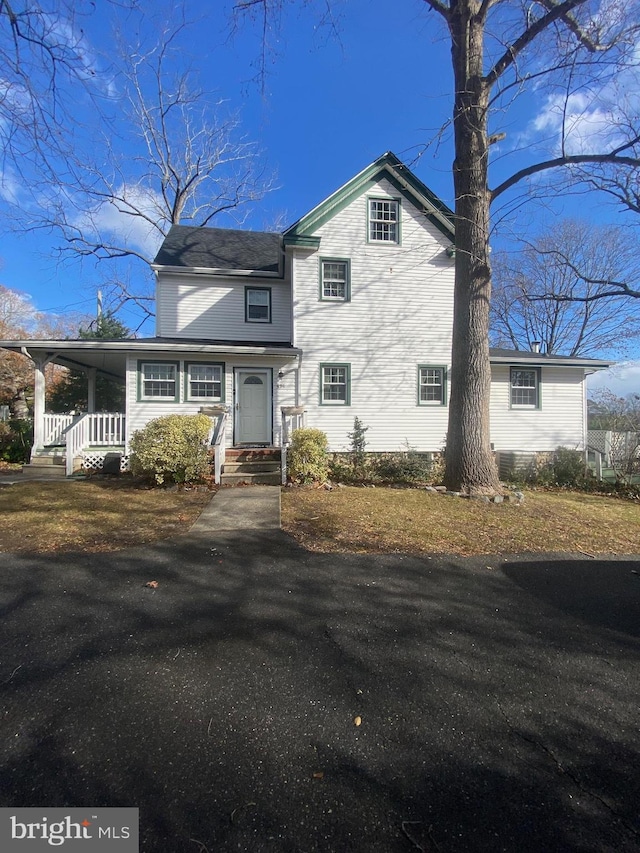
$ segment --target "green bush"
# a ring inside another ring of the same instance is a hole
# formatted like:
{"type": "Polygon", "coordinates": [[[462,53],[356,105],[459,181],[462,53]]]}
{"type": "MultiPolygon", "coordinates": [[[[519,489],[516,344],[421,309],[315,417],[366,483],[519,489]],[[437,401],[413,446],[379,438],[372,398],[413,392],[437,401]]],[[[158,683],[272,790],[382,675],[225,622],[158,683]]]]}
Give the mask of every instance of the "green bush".
{"type": "Polygon", "coordinates": [[[443,460],[441,454],[423,453],[410,449],[406,451],[375,453],[366,453],[357,468],[353,466],[351,454],[334,454],[329,464],[329,475],[331,480],[345,484],[394,484],[411,485],[440,482],[443,474],[443,460]]]}
{"type": "Polygon", "coordinates": [[[29,461],[31,449],[33,442],[33,427],[31,419],[13,419],[7,422],[0,422],[0,459],[7,462],[18,463],[24,463],[29,461]]]}
{"type": "Polygon", "coordinates": [[[133,434],[130,445],[131,451],[130,467],[134,474],[153,477],[158,484],[169,483],[184,483],[202,480],[209,473],[209,463],[206,443],[211,427],[211,420],[205,415],[185,415],[173,414],[152,420],[144,427],[133,434]]]}
{"type": "Polygon", "coordinates": [[[376,477],[383,482],[411,484],[429,482],[433,479],[434,467],[431,455],[420,453],[410,448],[407,452],[387,453],[381,454],[374,460],[373,467],[376,477]]]}
{"type": "Polygon", "coordinates": [[[287,457],[287,464],[288,474],[291,480],[299,483],[322,482],[327,479],[328,469],[327,447],[328,443],[326,434],[319,429],[307,428],[300,428],[292,431],[292,438],[287,457]]]}
{"type": "Polygon", "coordinates": [[[560,446],[547,458],[543,464],[535,466],[531,473],[525,477],[525,481],[541,486],[558,486],[572,488],[586,488],[589,484],[589,476],[582,452],[560,446]]]}

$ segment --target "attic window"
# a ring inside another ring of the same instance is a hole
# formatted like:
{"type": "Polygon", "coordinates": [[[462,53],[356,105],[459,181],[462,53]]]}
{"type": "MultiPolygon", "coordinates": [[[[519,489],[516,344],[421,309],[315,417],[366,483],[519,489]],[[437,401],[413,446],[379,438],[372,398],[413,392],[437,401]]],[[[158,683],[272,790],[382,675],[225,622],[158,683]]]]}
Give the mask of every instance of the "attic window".
{"type": "Polygon", "coordinates": [[[374,242],[386,242],[399,243],[399,200],[374,198],[369,200],[369,241],[374,242]]]}

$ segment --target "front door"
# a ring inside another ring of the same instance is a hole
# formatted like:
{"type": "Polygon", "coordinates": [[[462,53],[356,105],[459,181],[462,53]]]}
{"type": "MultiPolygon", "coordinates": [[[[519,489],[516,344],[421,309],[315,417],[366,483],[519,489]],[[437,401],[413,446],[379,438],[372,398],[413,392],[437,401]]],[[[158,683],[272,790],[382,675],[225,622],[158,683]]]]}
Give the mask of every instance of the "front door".
{"type": "Polygon", "coordinates": [[[265,445],[271,443],[271,371],[267,369],[236,369],[235,444],[252,444],[265,445]]]}

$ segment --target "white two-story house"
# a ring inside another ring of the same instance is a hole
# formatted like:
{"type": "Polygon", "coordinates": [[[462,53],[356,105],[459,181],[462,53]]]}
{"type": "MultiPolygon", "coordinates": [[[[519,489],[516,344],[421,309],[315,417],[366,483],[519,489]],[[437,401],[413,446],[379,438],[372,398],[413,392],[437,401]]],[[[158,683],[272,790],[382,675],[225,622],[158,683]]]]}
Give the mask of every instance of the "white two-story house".
{"type": "MultiPolygon", "coordinates": [[[[287,442],[292,428],[303,423],[325,431],[331,451],[347,450],[355,415],[368,427],[367,438],[369,451],[440,451],[446,442],[451,358],[455,240],[454,215],[393,153],[386,153],[281,234],[174,225],[161,247],[153,265],[156,276],[156,338],[113,341],[3,341],[0,345],[30,354],[36,365],[35,436],[32,462],[58,449],[58,458],[65,456],[68,473],[81,457],[96,465],[109,447],[126,455],[130,435],[151,419],[170,412],[211,414],[218,475],[223,470],[226,452],[236,448],[280,447],[287,442]],[[90,412],[80,417],[46,415],[44,404],[44,365],[53,361],[88,372],[90,412]],[[92,383],[99,372],[126,382],[126,412],[94,413],[92,383]]],[[[609,364],[603,361],[492,349],[491,438],[498,454],[554,450],[559,444],[583,450],[586,436],[585,376],[609,364]]]]}

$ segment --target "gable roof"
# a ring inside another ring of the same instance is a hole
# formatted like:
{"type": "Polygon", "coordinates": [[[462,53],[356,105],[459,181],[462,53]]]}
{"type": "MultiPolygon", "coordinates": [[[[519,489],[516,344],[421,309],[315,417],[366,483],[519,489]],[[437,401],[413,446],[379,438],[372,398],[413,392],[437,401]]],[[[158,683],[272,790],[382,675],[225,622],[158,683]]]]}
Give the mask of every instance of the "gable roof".
{"type": "Polygon", "coordinates": [[[177,225],[173,225],[155,257],[152,268],[169,267],[184,270],[247,272],[271,276],[283,274],[282,251],[282,236],[276,233],[177,225]]]}
{"type": "Polygon", "coordinates": [[[386,178],[395,188],[402,195],[423,211],[427,219],[447,237],[453,241],[455,232],[453,211],[445,204],[391,152],[387,152],[371,164],[305,215],[284,232],[285,245],[315,246],[320,238],[313,238],[315,231],[358,196],[377,183],[382,178],[386,178]]]}

